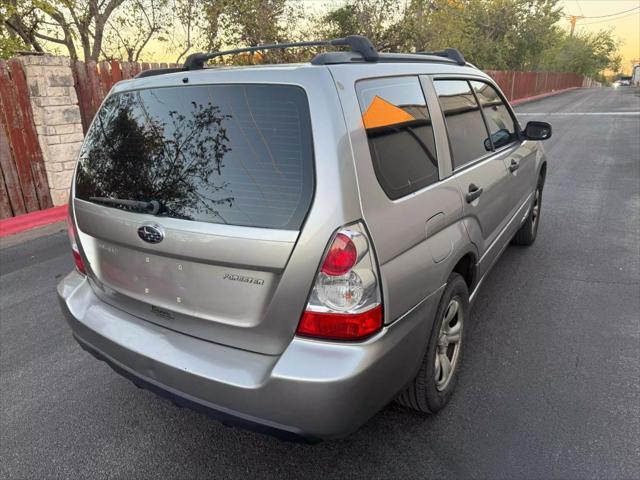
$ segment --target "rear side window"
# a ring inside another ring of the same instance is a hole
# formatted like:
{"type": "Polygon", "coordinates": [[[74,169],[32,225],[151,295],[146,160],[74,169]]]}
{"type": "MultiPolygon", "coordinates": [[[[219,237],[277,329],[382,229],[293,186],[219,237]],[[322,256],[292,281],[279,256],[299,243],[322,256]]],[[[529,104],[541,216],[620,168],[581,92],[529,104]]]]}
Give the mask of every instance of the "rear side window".
{"type": "Polygon", "coordinates": [[[107,99],[91,126],[81,152],[76,181],[76,198],[132,211],[140,211],[128,204],[117,204],[117,199],[159,204],[158,215],[204,222],[270,228],[299,229],[311,203],[313,192],[313,150],[308,104],[305,91],[295,86],[253,84],[192,86],[148,89],[115,94],[107,99]]]}
{"type": "Polygon", "coordinates": [[[356,84],[356,90],[376,176],[381,186],[389,198],[396,199],[438,181],[438,166],[431,120],[418,77],[398,77],[361,81],[356,84]]]}
{"type": "Polygon", "coordinates": [[[484,82],[472,81],[471,84],[482,108],[487,125],[490,133],[494,148],[498,149],[516,140],[517,136],[514,122],[506,106],[498,93],[494,87],[484,82]]]}
{"type": "Polygon", "coordinates": [[[448,134],[453,158],[453,168],[458,168],[486,154],[493,149],[488,137],[487,130],[479,107],[467,81],[463,80],[436,80],[434,84],[445,119],[448,134]]]}

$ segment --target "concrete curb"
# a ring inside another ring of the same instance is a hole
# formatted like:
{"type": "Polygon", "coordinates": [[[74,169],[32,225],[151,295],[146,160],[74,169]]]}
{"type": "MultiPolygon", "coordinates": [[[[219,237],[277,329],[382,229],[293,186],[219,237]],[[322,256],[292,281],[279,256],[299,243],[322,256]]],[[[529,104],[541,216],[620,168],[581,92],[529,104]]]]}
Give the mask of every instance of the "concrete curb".
{"type": "Polygon", "coordinates": [[[538,100],[545,98],[576,89],[582,88],[584,87],[572,87],[568,88],[545,93],[537,95],[514,100],[509,103],[513,106],[517,106],[526,103],[538,100]]]}
{"type": "Polygon", "coordinates": [[[65,220],[67,213],[67,205],[56,207],[38,211],[6,219],[0,220],[0,238],[10,236],[40,227],[45,226],[65,220]]]}

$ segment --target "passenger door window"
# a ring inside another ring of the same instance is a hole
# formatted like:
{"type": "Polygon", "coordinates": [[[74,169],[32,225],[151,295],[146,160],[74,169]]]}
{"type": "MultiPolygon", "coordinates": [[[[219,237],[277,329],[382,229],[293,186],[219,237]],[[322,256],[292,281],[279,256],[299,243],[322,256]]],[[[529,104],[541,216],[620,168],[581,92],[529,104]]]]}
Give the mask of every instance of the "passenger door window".
{"type": "Polygon", "coordinates": [[[476,81],[470,82],[482,108],[484,115],[494,148],[498,149],[509,144],[517,139],[515,124],[511,114],[494,87],[487,83],[476,81]]]}
{"type": "Polygon", "coordinates": [[[435,143],[430,116],[418,77],[394,77],[361,81],[356,84],[356,91],[367,136],[375,173],[381,186],[389,198],[396,199],[436,182],[439,178],[435,143]]]}
{"type": "Polygon", "coordinates": [[[461,167],[485,155],[492,150],[491,142],[478,104],[467,80],[436,80],[434,83],[444,117],[449,138],[453,164],[454,169],[461,167]]]}

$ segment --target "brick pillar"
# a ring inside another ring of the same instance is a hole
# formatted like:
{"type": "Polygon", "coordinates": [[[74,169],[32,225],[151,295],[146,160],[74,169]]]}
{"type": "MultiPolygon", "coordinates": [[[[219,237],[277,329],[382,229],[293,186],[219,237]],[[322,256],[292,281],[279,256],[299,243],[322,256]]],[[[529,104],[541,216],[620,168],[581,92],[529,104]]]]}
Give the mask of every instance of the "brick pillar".
{"type": "Polygon", "coordinates": [[[43,155],[52,201],[55,206],[67,203],[71,181],[75,164],[83,139],[83,128],[69,58],[46,55],[42,56],[28,56],[18,57],[24,66],[36,130],[43,155]]]}

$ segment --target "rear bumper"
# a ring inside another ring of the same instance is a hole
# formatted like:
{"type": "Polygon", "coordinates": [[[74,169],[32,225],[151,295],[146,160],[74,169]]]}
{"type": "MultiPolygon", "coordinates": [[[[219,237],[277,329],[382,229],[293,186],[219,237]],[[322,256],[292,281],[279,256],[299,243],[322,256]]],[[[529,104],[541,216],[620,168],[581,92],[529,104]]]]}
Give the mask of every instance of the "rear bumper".
{"type": "Polygon", "coordinates": [[[354,344],[316,341],[294,337],[282,355],[274,356],[245,351],[194,338],[148,322],[108,305],[98,299],[84,277],[72,271],[58,286],[58,295],[62,309],[76,339],[82,347],[140,386],[170,398],[178,404],[205,412],[218,420],[282,437],[321,439],[347,435],[358,428],[387,403],[412,379],[420,365],[435,308],[442,290],[434,293],[413,310],[377,335],[365,342],[354,344]]]}

